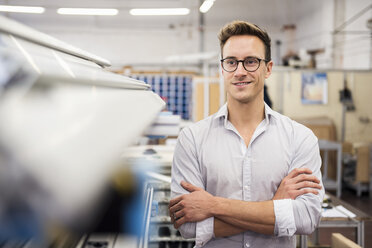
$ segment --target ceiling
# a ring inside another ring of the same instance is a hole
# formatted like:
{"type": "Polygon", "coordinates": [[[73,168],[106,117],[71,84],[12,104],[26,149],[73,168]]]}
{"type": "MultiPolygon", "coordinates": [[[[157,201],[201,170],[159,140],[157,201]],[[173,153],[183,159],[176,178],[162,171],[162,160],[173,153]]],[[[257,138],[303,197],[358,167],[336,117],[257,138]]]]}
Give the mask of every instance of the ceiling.
{"type": "MultiPolygon", "coordinates": [[[[202,46],[200,41],[207,45],[205,51],[218,51],[218,44],[216,40],[216,34],[223,25],[233,20],[246,20],[259,25],[268,31],[272,39],[282,41],[281,49],[283,54],[290,50],[305,50],[322,48],[326,49],[324,62],[329,63],[334,47],[332,43],[336,8],[337,3],[344,3],[345,16],[339,15],[346,20],[353,16],[364,8],[370,5],[370,0],[346,0],[342,1],[326,0],[216,0],[211,9],[203,16],[205,34],[201,36],[200,22],[201,16],[199,10],[202,0],[57,0],[0,0],[0,4],[12,5],[43,6],[47,10],[41,14],[0,13],[45,33],[79,47],[83,47],[88,51],[98,54],[113,61],[122,61],[124,57],[131,61],[141,52],[146,59],[148,54],[161,60],[162,56],[195,53],[204,49],[197,49],[202,46]],[[69,16],[56,14],[56,10],[61,7],[114,8],[119,9],[119,14],[115,16],[69,16]],[[190,8],[190,14],[185,16],[131,16],[128,11],[133,8],[166,8],[169,7],[190,8]],[[148,41],[157,39],[162,43],[166,43],[163,50],[159,49],[159,43],[154,50],[148,41]],[[295,24],[297,28],[295,32],[284,31],[283,26],[295,24]],[[133,47],[141,48],[141,50],[131,51],[133,47]],[[122,51],[121,55],[116,51],[122,51]]],[[[363,48],[363,52],[357,53],[351,48],[349,53],[354,56],[368,53],[367,49],[370,45],[370,38],[364,34],[369,34],[365,24],[367,18],[371,18],[372,8],[361,17],[344,29],[362,31],[365,37],[351,35],[340,41],[340,50],[343,46],[363,48]],[[350,38],[350,43],[346,43],[350,38]]],[[[275,54],[275,47],[273,42],[273,54],[275,54]]]]}
{"type": "MultiPolygon", "coordinates": [[[[62,1],[52,0],[0,0],[0,4],[14,5],[41,6],[46,7],[46,12],[40,15],[34,14],[13,14],[5,13],[6,16],[39,28],[45,26],[53,26],[57,28],[60,26],[93,26],[101,28],[174,28],[180,26],[199,26],[199,12],[200,0],[91,0],[66,0],[62,1]],[[60,7],[81,7],[104,8],[118,8],[120,13],[116,16],[64,16],[56,14],[56,9],[60,7]],[[155,8],[172,7],[185,7],[190,9],[190,14],[186,16],[167,16],[157,17],[132,16],[128,13],[131,8],[148,8],[151,7],[155,8]]],[[[260,25],[278,25],[293,24],[299,17],[311,14],[311,12],[316,10],[318,4],[321,4],[322,0],[313,0],[313,1],[301,0],[216,0],[212,8],[204,15],[206,27],[220,27],[225,23],[235,19],[242,19],[251,21],[260,25]]]]}

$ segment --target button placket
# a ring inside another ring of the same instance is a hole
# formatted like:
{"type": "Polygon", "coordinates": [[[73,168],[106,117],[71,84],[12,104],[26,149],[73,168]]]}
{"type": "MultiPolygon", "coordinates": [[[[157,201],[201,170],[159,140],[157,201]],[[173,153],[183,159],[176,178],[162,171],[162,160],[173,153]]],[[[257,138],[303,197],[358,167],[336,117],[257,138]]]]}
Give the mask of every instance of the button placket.
{"type": "Polygon", "coordinates": [[[243,190],[243,200],[245,201],[249,201],[251,198],[250,186],[251,184],[251,148],[249,147],[245,149],[247,150],[246,151],[243,163],[243,180],[242,184],[243,190]]]}

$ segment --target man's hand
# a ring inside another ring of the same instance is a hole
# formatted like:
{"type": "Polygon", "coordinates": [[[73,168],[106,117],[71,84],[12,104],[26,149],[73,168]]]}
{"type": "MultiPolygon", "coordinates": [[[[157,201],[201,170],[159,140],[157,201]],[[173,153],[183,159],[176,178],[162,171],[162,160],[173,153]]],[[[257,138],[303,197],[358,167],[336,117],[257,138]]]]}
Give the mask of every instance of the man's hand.
{"type": "Polygon", "coordinates": [[[183,224],[187,222],[198,222],[213,216],[210,211],[214,204],[214,197],[210,194],[204,190],[189,183],[182,181],[181,186],[191,193],[190,194],[186,194],[178,197],[171,200],[169,204],[169,212],[170,216],[175,228],[177,229],[183,224]]]}
{"type": "Polygon", "coordinates": [[[321,188],[320,182],[318,178],[312,175],[312,171],[307,168],[296,168],[289,173],[282,181],[273,198],[273,200],[284,199],[296,199],[300,195],[308,193],[318,194],[318,189],[322,189],[321,188]]]}

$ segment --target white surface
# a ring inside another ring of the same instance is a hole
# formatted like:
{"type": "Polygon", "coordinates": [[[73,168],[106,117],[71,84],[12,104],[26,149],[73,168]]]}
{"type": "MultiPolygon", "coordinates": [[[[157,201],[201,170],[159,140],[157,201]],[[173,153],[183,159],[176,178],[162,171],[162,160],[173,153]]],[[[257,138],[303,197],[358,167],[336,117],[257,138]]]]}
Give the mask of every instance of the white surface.
{"type": "Polygon", "coordinates": [[[349,217],[352,218],[356,217],[356,215],[342,206],[343,205],[339,205],[330,209],[323,209],[322,212],[322,217],[336,218],[339,217],[345,218],[349,217]]]}
{"type": "Polygon", "coordinates": [[[99,85],[124,88],[129,89],[149,89],[150,86],[141,81],[129,78],[122,75],[112,73],[104,70],[100,67],[92,62],[85,60],[42,46],[29,42],[8,34],[2,34],[0,29],[1,40],[4,46],[0,47],[0,51],[9,53],[13,58],[18,60],[21,65],[26,68],[31,67],[29,70],[34,70],[35,77],[39,77],[39,83],[43,82],[47,84],[58,82],[68,83],[66,82],[93,85],[99,85]]]}
{"type": "Polygon", "coordinates": [[[53,195],[54,210],[71,217],[76,211],[84,208],[98,195],[113,171],[122,151],[138,136],[142,133],[163,106],[162,101],[154,93],[147,91],[120,90],[90,86],[78,86],[72,87],[68,85],[57,87],[46,94],[38,92],[31,92],[21,99],[5,99],[0,106],[0,127],[1,139],[16,156],[19,163],[36,178],[39,183],[53,195]]]}
{"type": "Polygon", "coordinates": [[[47,47],[69,54],[92,61],[103,66],[109,66],[112,64],[105,59],[99,57],[90,53],[61,41],[54,38],[50,36],[35,30],[22,24],[9,19],[2,16],[0,16],[0,32],[9,34],[35,43],[43,46],[47,47]]]}
{"type": "Polygon", "coordinates": [[[353,218],[357,216],[352,212],[348,210],[341,205],[339,205],[335,207],[339,212],[341,212],[347,216],[351,218],[353,218]]]}
{"type": "MultiPolygon", "coordinates": [[[[69,223],[80,219],[82,214],[95,209],[91,207],[98,199],[110,177],[117,167],[122,153],[134,140],[142,134],[165,105],[158,95],[148,90],[149,86],[142,82],[104,71],[94,63],[13,37],[6,34],[0,34],[0,65],[7,70],[8,65],[16,70],[8,70],[15,75],[2,78],[8,87],[1,91],[0,106],[0,140],[1,152],[6,154],[0,162],[7,164],[12,171],[1,172],[11,174],[13,170],[32,177],[45,195],[45,202],[39,202],[41,219],[51,217],[69,223]],[[13,77],[13,82],[6,82],[13,77]],[[10,159],[4,162],[9,155],[10,159]]],[[[15,181],[13,186],[19,185],[15,181]]],[[[21,200],[24,196],[18,196],[21,200]]]]}
{"type": "Polygon", "coordinates": [[[335,218],[339,217],[346,218],[347,216],[341,212],[334,208],[330,208],[332,209],[325,209],[325,210],[323,209],[321,216],[324,217],[331,218],[335,218]]]}
{"type": "Polygon", "coordinates": [[[178,135],[180,131],[180,126],[178,125],[152,125],[146,132],[145,134],[147,135],[156,136],[178,136],[178,135]]]}
{"type": "Polygon", "coordinates": [[[180,115],[161,115],[161,112],[154,121],[154,124],[158,124],[173,125],[179,125],[181,120],[181,119],[180,115]]]}

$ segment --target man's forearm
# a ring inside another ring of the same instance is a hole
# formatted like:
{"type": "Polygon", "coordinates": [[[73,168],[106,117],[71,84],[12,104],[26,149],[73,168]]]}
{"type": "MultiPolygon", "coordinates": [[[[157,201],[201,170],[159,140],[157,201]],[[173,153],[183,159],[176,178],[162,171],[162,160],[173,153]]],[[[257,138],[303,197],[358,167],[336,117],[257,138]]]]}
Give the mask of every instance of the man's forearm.
{"type": "Polygon", "coordinates": [[[248,231],[253,231],[259,233],[269,235],[273,235],[274,233],[274,225],[266,225],[254,223],[251,223],[236,219],[227,217],[225,217],[222,219],[215,217],[214,220],[214,235],[217,237],[222,237],[235,235],[250,230],[248,231]]]}
{"type": "MultiPolygon", "coordinates": [[[[185,182],[181,182],[182,187],[192,193],[188,194],[182,195],[171,200],[169,206],[169,210],[170,216],[175,228],[178,228],[185,223],[202,221],[210,217],[214,217],[219,219],[240,229],[253,231],[259,233],[270,234],[274,233],[275,220],[274,207],[273,201],[252,202],[248,202],[240,200],[236,200],[213,196],[209,193],[202,189],[185,182]]],[[[222,228],[217,225],[216,231],[218,235],[225,236],[229,236],[229,234],[224,233],[222,228]]],[[[234,232],[242,232],[234,228],[234,232]]]]}
{"type": "Polygon", "coordinates": [[[216,216],[214,219],[214,236],[217,237],[223,237],[235,235],[241,233],[245,231],[244,229],[238,227],[225,222],[220,219],[219,220],[216,216]]]}
{"type": "MultiPolygon", "coordinates": [[[[228,198],[215,197],[216,202],[215,207],[212,209],[213,215],[216,218],[226,223],[234,226],[240,229],[252,231],[265,234],[273,234],[274,232],[275,221],[274,206],[273,201],[253,202],[247,202],[238,200],[226,199],[228,198]]],[[[222,229],[217,229],[218,231],[222,229]]]]}

